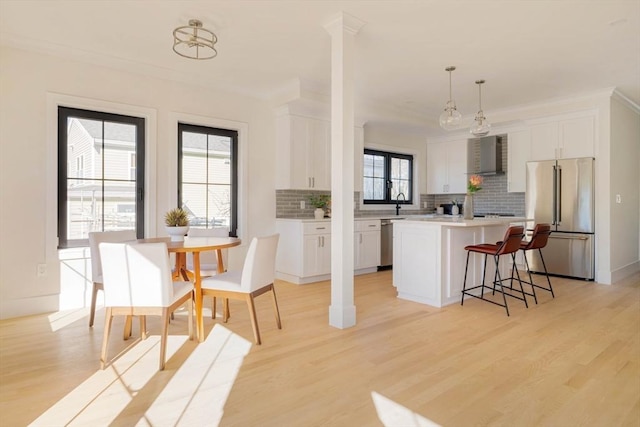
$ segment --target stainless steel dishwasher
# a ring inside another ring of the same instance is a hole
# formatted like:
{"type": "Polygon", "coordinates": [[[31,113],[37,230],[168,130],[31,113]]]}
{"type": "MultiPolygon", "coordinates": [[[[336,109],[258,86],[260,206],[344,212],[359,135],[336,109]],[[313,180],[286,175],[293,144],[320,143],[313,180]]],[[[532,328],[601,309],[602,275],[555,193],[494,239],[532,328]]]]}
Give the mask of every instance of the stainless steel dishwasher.
{"type": "Polygon", "coordinates": [[[381,244],[380,246],[381,250],[380,263],[379,270],[384,269],[388,269],[392,267],[393,261],[393,225],[390,219],[381,219],[381,244]]]}

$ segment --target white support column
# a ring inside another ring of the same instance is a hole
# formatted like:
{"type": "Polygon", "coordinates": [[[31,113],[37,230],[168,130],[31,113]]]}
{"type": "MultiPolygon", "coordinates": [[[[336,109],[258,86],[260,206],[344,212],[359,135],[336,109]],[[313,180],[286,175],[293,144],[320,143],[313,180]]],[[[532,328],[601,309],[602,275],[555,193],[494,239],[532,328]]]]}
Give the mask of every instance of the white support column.
{"type": "Polygon", "coordinates": [[[356,312],[354,302],[354,166],[354,132],[355,128],[354,111],[354,68],[355,36],[364,23],[351,15],[341,12],[338,17],[324,27],[331,36],[331,196],[332,200],[331,257],[331,305],[329,309],[329,325],[343,329],[356,324],[356,312]]]}

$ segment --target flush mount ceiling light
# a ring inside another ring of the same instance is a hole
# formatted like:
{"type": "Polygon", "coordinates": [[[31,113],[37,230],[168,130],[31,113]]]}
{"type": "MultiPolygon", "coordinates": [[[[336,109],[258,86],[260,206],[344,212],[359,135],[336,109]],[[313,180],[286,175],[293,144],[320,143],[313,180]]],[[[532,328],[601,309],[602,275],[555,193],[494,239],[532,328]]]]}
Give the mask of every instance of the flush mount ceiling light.
{"type": "Polygon", "coordinates": [[[214,46],[217,41],[217,36],[211,31],[202,27],[202,22],[196,19],[189,20],[189,25],[176,28],[173,32],[174,39],[173,50],[179,55],[186,58],[201,60],[214,58],[217,54],[214,46]]]}
{"type": "Polygon", "coordinates": [[[454,129],[458,127],[461,121],[462,116],[460,112],[458,112],[456,107],[455,102],[452,98],[451,79],[451,72],[457,68],[454,66],[450,66],[444,69],[449,72],[449,99],[446,104],[444,111],[440,116],[439,123],[442,128],[446,130],[450,130],[454,129]]]}
{"type": "Polygon", "coordinates": [[[478,80],[475,82],[478,86],[479,90],[479,110],[476,115],[473,123],[470,129],[470,133],[474,135],[479,137],[487,135],[490,132],[491,126],[484,115],[482,110],[481,99],[481,85],[485,83],[485,80],[478,80]]]}

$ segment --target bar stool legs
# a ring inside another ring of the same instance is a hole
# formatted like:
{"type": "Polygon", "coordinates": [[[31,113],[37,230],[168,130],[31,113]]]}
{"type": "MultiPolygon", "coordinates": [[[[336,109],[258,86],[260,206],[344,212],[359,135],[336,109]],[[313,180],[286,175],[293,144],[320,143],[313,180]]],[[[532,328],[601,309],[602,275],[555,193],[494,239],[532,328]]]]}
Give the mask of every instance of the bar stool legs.
{"type": "Polygon", "coordinates": [[[520,247],[520,243],[524,232],[524,228],[520,226],[513,226],[508,228],[503,240],[494,244],[482,244],[466,246],[467,254],[463,287],[461,294],[461,305],[463,305],[465,295],[480,299],[505,308],[508,317],[510,315],[506,296],[522,300],[528,308],[525,292],[517,268],[515,271],[518,282],[520,286],[520,290],[513,287],[513,270],[510,278],[503,279],[500,273],[499,262],[499,257],[502,255],[510,254],[515,265],[515,254],[520,247]],[[466,286],[468,271],[468,265],[469,257],[471,252],[480,253],[485,255],[482,275],[482,284],[468,288],[466,286]],[[503,304],[484,297],[486,269],[488,255],[493,255],[495,266],[495,270],[492,289],[495,296],[497,286],[502,296],[503,304]],[[480,297],[473,293],[473,291],[480,288],[480,297]],[[510,285],[502,284],[506,281],[510,281],[510,285]],[[523,296],[514,295],[514,292],[518,292],[523,296]],[[505,292],[506,287],[510,292],[505,292]]]}
{"type": "Polygon", "coordinates": [[[520,248],[523,252],[527,271],[529,278],[529,282],[523,282],[530,285],[532,289],[533,295],[537,305],[537,298],[535,294],[535,288],[541,289],[550,292],[555,299],[554,293],[541,249],[546,246],[549,236],[551,233],[551,228],[549,224],[537,224],[534,228],[530,242],[521,242],[520,248]],[[539,252],[548,285],[548,288],[535,284],[529,266],[526,252],[530,250],[535,250],[536,248],[539,252]]]}
{"type": "Polygon", "coordinates": [[[513,288],[513,269],[512,272],[512,276],[504,279],[501,276],[499,266],[499,255],[494,255],[495,270],[493,284],[492,294],[495,294],[497,285],[502,296],[503,303],[501,304],[492,300],[484,298],[484,289],[490,287],[485,285],[487,259],[488,255],[484,254],[484,260],[482,284],[466,289],[466,282],[468,270],[468,262],[471,251],[468,251],[462,292],[461,305],[464,305],[464,296],[467,295],[505,308],[507,316],[510,316],[506,297],[509,296],[513,298],[518,299],[524,302],[526,307],[528,308],[528,304],[519,274],[518,270],[515,268],[515,273],[520,290],[513,288]],[[506,288],[512,291],[519,292],[522,296],[522,298],[509,292],[504,291],[505,286],[506,288]],[[469,291],[480,288],[480,296],[475,295],[469,291]],[[502,285],[506,281],[510,281],[510,286],[502,285]]]}

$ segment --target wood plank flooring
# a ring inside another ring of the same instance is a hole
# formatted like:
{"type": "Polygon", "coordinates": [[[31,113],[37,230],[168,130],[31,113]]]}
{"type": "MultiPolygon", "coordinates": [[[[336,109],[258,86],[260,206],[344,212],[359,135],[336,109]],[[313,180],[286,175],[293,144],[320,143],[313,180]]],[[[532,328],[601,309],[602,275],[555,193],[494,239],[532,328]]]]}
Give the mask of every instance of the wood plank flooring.
{"type": "MultiPolygon", "coordinates": [[[[299,286],[279,281],[276,285],[284,329],[277,330],[269,295],[256,300],[263,345],[255,346],[245,303],[231,300],[231,319],[227,324],[205,318],[206,341],[199,345],[187,339],[186,315],[180,312],[171,323],[167,366],[164,372],[157,372],[159,320],[148,319],[150,337],[145,341],[121,339],[122,322],[115,321],[109,352],[110,358],[122,353],[104,372],[99,369],[99,357],[105,310],[98,310],[95,328],[89,328],[85,311],[26,317],[0,321],[0,426],[46,425],[187,426],[381,426],[371,395],[374,391],[420,416],[444,426],[640,426],[640,273],[614,286],[552,277],[556,297],[538,290],[539,303],[526,309],[521,301],[509,300],[511,316],[507,317],[502,308],[474,299],[438,309],[396,298],[389,271],[356,277],[357,326],[343,330],[328,326],[329,282],[299,286]]],[[[400,409],[378,408],[389,413],[400,409]]]]}

